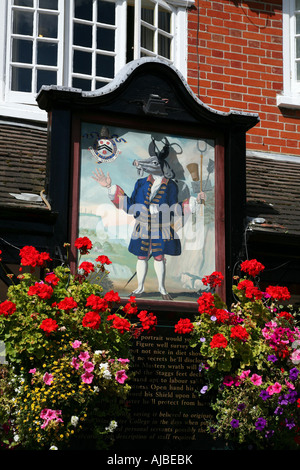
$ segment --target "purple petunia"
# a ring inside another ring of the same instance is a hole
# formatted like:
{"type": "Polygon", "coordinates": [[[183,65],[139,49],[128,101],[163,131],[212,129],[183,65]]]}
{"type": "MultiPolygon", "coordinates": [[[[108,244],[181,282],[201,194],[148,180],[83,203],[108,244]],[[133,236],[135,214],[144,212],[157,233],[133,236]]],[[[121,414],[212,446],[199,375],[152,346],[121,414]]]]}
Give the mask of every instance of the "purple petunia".
{"type": "Polygon", "coordinates": [[[288,398],[287,394],[285,394],[278,397],[278,404],[281,405],[288,405],[288,398]]]}
{"type": "Polygon", "coordinates": [[[233,429],[234,428],[238,428],[239,426],[239,420],[235,419],[232,419],[231,423],[230,423],[233,429]]]}
{"type": "Polygon", "coordinates": [[[294,369],[291,369],[289,374],[290,378],[290,380],[294,381],[295,380],[297,379],[299,372],[300,371],[296,368],[292,368],[294,369]]]}
{"type": "Polygon", "coordinates": [[[270,355],[267,357],[268,361],[275,363],[273,362],[276,362],[278,360],[276,356],[274,355],[270,355]]]}
{"type": "Polygon", "coordinates": [[[270,396],[267,390],[262,390],[259,396],[264,400],[267,400],[270,396]]]}
{"type": "Polygon", "coordinates": [[[288,420],[287,418],[285,419],[286,427],[289,427],[287,428],[292,429],[295,425],[294,420],[292,419],[288,420]]]}
{"type": "Polygon", "coordinates": [[[274,430],[268,430],[267,432],[266,430],[265,436],[268,440],[269,439],[274,435],[274,430]]]}
{"type": "Polygon", "coordinates": [[[266,419],[261,417],[259,418],[258,418],[255,424],[256,429],[259,431],[263,430],[266,427],[267,423],[266,419]]]}
{"type": "Polygon", "coordinates": [[[281,407],[277,407],[274,412],[275,415],[281,415],[283,412],[283,408],[281,407]]]}

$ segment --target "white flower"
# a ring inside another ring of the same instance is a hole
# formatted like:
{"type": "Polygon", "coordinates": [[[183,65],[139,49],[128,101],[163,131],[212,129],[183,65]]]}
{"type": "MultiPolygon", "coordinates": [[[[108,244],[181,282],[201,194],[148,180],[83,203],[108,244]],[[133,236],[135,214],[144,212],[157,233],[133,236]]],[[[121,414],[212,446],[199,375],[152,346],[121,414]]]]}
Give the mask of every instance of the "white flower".
{"type": "Polygon", "coordinates": [[[15,442],[18,442],[19,440],[19,435],[16,434],[16,436],[15,434],[13,438],[15,442]]]}
{"type": "Polygon", "coordinates": [[[103,351],[101,350],[97,350],[93,352],[95,353],[94,354],[98,355],[102,355],[103,351]]]}
{"type": "Polygon", "coordinates": [[[108,370],[104,370],[103,373],[103,377],[108,380],[112,378],[111,372],[108,370]]]}
{"type": "Polygon", "coordinates": [[[99,365],[99,368],[101,372],[102,370],[103,377],[106,379],[111,379],[112,377],[111,373],[109,369],[109,364],[107,363],[103,363],[99,365]]]}
{"type": "Polygon", "coordinates": [[[52,445],[49,450],[58,450],[58,448],[56,446],[52,445]]]}
{"type": "Polygon", "coordinates": [[[103,369],[107,370],[109,368],[109,364],[107,363],[102,363],[99,365],[99,369],[101,370],[105,370],[103,369]]]}
{"type": "Polygon", "coordinates": [[[71,419],[71,424],[76,427],[78,423],[79,419],[77,416],[72,416],[71,419]]]}
{"type": "Polygon", "coordinates": [[[113,432],[117,427],[118,425],[116,421],[114,420],[112,420],[109,425],[109,426],[104,429],[109,432],[113,432]]]}

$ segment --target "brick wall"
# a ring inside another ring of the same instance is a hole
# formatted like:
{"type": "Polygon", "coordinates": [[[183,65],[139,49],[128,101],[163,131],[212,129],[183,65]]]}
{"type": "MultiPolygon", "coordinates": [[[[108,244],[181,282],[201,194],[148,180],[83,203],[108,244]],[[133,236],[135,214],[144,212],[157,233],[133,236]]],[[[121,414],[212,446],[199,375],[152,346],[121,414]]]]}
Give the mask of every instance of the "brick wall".
{"type": "Polygon", "coordinates": [[[282,0],[261,1],[235,0],[196,0],[194,8],[190,10],[188,28],[188,82],[194,93],[206,104],[219,111],[239,110],[258,113],[260,117],[260,123],[247,134],[247,148],[254,151],[277,152],[300,156],[300,141],[299,137],[300,125],[300,110],[280,110],[276,103],[276,97],[283,89],[282,34],[282,0]]]}

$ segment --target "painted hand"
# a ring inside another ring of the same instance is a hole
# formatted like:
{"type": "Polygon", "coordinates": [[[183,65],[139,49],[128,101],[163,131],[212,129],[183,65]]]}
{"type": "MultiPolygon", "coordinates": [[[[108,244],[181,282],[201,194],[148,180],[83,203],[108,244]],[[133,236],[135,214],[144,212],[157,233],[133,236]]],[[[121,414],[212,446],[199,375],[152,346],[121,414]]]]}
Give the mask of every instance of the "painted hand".
{"type": "Polygon", "coordinates": [[[111,179],[109,173],[105,176],[102,170],[100,169],[96,169],[96,172],[93,172],[93,175],[95,175],[91,177],[103,187],[105,187],[109,188],[111,185],[111,179]]]}
{"type": "Polygon", "coordinates": [[[204,192],[200,192],[199,194],[198,192],[197,199],[197,203],[201,204],[204,203],[205,203],[206,199],[206,194],[204,192]]]}

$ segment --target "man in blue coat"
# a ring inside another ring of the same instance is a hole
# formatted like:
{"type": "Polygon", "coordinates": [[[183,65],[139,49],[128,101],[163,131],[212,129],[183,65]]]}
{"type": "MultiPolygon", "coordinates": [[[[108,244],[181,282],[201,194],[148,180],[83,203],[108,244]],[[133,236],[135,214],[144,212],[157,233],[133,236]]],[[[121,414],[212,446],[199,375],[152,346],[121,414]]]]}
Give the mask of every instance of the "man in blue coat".
{"type": "MultiPolygon", "coordinates": [[[[144,283],[148,268],[148,261],[151,255],[154,259],[154,266],[158,281],[158,288],[164,300],[172,300],[165,287],[165,280],[166,268],[165,255],[177,256],[181,254],[181,242],[174,229],[174,221],[190,211],[191,203],[191,198],[182,202],[178,203],[178,188],[174,179],[174,174],[165,159],[169,152],[169,144],[167,140],[162,151],[157,150],[154,139],[152,139],[149,148],[150,158],[133,162],[141,177],[145,171],[149,176],[140,178],[136,181],[134,189],[130,197],[126,194],[120,186],[112,184],[109,173],[105,176],[100,168],[94,174],[94,179],[102,186],[107,188],[109,197],[114,205],[135,217],[135,223],[128,250],[137,257],[136,271],[138,283],[138,287],[131,294],[139,297],[144,291],[144,283]]],[[[202,193],[197,198],[198,203],[204,197],[202,193]]]]}

